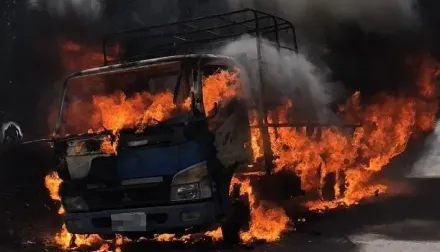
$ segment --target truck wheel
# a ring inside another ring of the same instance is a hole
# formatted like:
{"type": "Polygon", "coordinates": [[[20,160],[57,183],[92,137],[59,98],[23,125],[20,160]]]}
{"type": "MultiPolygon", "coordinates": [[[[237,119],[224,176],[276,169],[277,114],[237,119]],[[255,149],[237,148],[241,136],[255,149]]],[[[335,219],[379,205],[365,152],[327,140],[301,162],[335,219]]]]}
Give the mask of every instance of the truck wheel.
{"type": "Polygon", "coordinates": [[[240,231],[246,228],[249,224],[250,212],[248,197],[247,196],[240,199],[237,199],[232,202],[231,207],[229,213],[226,218],[221,227],[223,238],[223,242],[228,245],[235,245],[240,243],[240,231]]]}

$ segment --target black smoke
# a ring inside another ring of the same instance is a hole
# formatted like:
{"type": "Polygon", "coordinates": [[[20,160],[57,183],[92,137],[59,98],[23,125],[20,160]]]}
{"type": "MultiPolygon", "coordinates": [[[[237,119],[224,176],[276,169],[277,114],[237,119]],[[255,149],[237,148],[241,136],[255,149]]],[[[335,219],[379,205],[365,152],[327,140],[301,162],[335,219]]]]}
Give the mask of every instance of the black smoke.
{"type": "MultiPolygon", "coordinates": [[[[0,109],[5,111],[9,117],[20,124],[27,137],[45,136],[51,129],[47,122],[48,107],[53,105],[58,95],[62,79],[67,73],[60,62],[59,47],[59,39],[69,39],[81,44],[100,45],[102,37],[105,33],[179,20],[226,11],[233,8],[250,6],[243,0],[241,6],[231,5],[230,1],[195,0],[189,1],[137,1],[100,1],[99,5],[90,4],[81,9],[81,1],[28,1],[22,1],[3,1],[0,7],[3,13],[0,52],[2,56],[0,74],[0,109]],[[61,2],[55,6],[52,2],[61,2]]],[[[437,45],[440,39],[436,28],[440,21],[437,14],[439,7],[436,0],[418,0],[412,10],[416,16],[402,12],[398,18],[391,17],[372,24],[367,23],[375,17],[357,17],[351,12],[344,11],[338,18],[338,3],[321,7],[316,12],[325,22],[311,18],[291,18],[300,25],[299,33],[300,51],[307,54],[317,65],[321,64],[329,68],[331,81],[343,83],[348,89],[374,93],[383,90],[393,90],[405,85],[410,85],[414,77],[407,71],[406,58],[414,52],[428,51],[435,55],[440,54],[437,45]],[[335,9],[325,12],[323,7],[335,9]]],[[[281,7],[283,13],[278,13],[280,8],[270,9],[262,4],[254,7],[285,16],[296,11],[281,7]]],[[[380,15],[387,17],[394,12],[384,13],[380,15]]]]}

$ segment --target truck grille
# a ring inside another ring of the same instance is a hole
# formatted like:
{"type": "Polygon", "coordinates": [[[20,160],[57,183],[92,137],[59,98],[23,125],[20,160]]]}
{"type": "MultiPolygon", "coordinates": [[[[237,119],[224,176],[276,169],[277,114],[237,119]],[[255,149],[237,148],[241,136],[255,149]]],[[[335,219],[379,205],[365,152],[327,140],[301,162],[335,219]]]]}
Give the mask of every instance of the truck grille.
{"type": "Polygon", "coordinates": [[[170,183],[164,182],[159,183],[132,186],[123,186],[115,188],[111,188],[87,190],[84,197],[89,207],[89,211],[93,211],[117,209],[132,207],[143,207],[153,205],[163,205],[169,203],[170,191],[170,183]]]}

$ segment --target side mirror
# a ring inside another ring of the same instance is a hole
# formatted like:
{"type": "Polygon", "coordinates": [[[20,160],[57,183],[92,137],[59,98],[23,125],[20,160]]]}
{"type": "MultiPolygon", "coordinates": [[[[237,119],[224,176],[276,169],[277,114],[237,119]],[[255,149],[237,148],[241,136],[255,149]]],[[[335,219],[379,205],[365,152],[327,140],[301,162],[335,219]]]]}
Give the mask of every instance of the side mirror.
{"type": "Polygon", "coordinates": [[[14,145],[19,145],[22,141],[23,136],[20,128],[19,125],[13,122],[6,122],[8,123],[3,123],[1,126],[0,145],[2,145],[6,147],[14,145]]]}

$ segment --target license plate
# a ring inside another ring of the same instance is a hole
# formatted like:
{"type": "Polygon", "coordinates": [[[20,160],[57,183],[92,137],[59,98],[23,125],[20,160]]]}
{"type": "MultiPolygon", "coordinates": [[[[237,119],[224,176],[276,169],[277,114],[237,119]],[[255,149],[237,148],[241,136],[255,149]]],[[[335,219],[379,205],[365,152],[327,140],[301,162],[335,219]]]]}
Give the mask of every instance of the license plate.
{"type": "Polygon", "coordinates": [[[112,231],[117,232],[135,232],[146,231],[147,224],[146,215],[144,212],[133,212],[131,213],[112,214],[111,216],[112,228],[112,231]]]}

